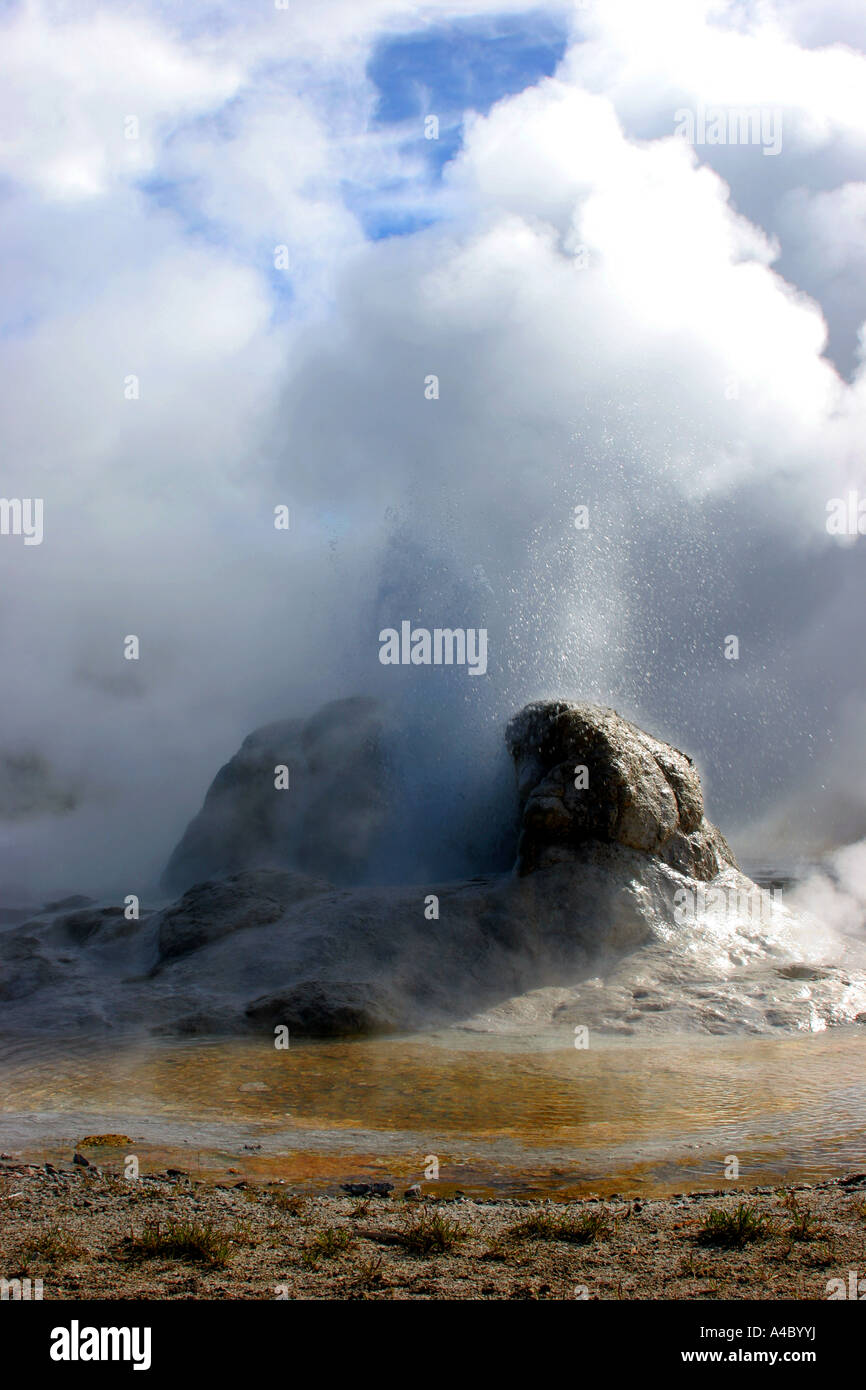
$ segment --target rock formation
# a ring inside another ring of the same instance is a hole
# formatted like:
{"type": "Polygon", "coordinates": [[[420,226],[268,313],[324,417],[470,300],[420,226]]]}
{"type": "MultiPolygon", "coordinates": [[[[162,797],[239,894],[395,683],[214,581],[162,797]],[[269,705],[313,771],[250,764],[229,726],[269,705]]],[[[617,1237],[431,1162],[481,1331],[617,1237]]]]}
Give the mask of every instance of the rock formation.
{"type": "Polygon", "coordinates": [[[721,833],[704,818],[700,779],[690,757],[638,729],[611,710],[564,701],[545,701],[527,705],[506,727],[506,741],[515,762],[522,816],[516,868],[520,875],[574,857],[588,841],[618,844],[653,855],[695,879],[706,881],[736,862],[721,833]]]}
{"type": "Polygon", "coordinates": [[[361,696],[329,703],[308,720],[290,719],[259,728],[245,739],[239,751],[216,775],[197,814],[170,858],[162,884],[170,892],[182,891],[193,884],[258,867],[292,868],[309,874],[324,874],[337,883],[357,881],[384,822],[388,772],[382,748],[382,726],[376,702],[361,696]],[[290,789],[283,791],[275,787],[275,767],[288,768],[290,789]]]}
{"type": "Polygon", "coordinates": [[[168,879],[187,885],[179,900],[129,922],[117,904],[87,904],[0,927],[0,1030],[133,1031],[176,1034],[272,1033],[278,1024],[303,1037],[414,1029],[456,1022],[478,1029],[590,1026],[601,1032],[810,1028],[866,1017],[866,975],[841,938],[825,931],[820,956],[789,912],[765,899],[737,867],[723,838],[705,817],[699,776],[690,758],[605,709],[557,700],[528,705],[505,730],[516,772],[520,823],[514,871],[456,882],[384,887],[358,884],[370,847],[381,828],[387,785],[379,716],[372,702],[352,699],[327,706],[314,719],[271,726],[253,735],[214,781],[201,811],[172,857],[168,879]],[[273,792],[275,764],[286,763],[295,775],[291,793],[273,792]],[[678,900],[693,904],[683,916],[678,900]]]}

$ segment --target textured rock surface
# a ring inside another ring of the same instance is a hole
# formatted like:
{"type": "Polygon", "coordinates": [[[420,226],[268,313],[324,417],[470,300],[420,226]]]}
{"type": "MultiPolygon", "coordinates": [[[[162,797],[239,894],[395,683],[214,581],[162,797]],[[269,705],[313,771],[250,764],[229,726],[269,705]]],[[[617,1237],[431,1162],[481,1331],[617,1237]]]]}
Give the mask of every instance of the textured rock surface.
{"type": "Polygon", "coordinates": [[[173,853],[163,876],[163,886],[170,892],[182,891],[195,883],[259,867],[291,868],[341,882],[356,881],[385,820],[387,771],[381,745],[382,726],[375,701],[356,697],[327,704],[309,720],[285,720],[259,729],[246,738],[238,753],[219,771],[207,793],[204,804],[173,853]],[[275,788],[276,766],[289,768],[289,790],[275,788]]]}
{"type": "Polygon", "coordinates": [[[293,1036],[323,1037],[378,1033],[392,1031],[399,1026],[403,1016],[402,1004],[385,987],[364,981],[313,980],[301,982],[293,987],[252,1001],[245,1010],[245,1016],[253,1027],[270,1031],[277,1025],[285,1025],[293,1036]]]}
{"type": "Polygon", "coordinates": [[[714,1033],[812,1028],[852,1021],[866,1009],[866,963],[829,930],[819,942],[782,907],[743,912],[743,896],[758,890],[735,869],[728,868],[714,880],[712,892],[727,899],[708,913],[675,921],[676,893],[700,890],[700,884],[648,852],[592,839],[578,853],[524,876],[504,875],[452,884],[343,889],[284,871],[254,870],[190,890],[180,902],[131,922],[101,910],[74,947],[64,919],[47,917],[5,929],[0,940],[0,1032],[146,1032],[179,1036],[252,1032],[273,1041],[273,1026],[285,1024],[293,1036],[321,1037],[441,1026],[459,1020],[484,1032],[555,1027],[567,1036],[577,1024],[608,1034],[693,1030],[714,1033]],[[429,895],[438,897],[439,919],[424,916],[429,895]]]}
{"type": "Polygon", "coordinates": [[[288,906],[305,901],[331,888],[328,883],[291,872],[261,870],[232,875],[225,879],[195,885],[184,894],[178,903],[160,913],[157,940],[160,964],[208,946],[228,933],[254,927],[267,926],[280,920],[288,906]]]}
{"type": "Polygon", "coordinates": [[[527,705],[507,726],[506,739],[516,767],[522,816],[516,868],[522,874],[575,855],[588,840],[615,843],[650,854],[700,880],[707,881],[736,861],[722,836],[704,817],[700,779],[690,757],[650,736],[609,709],[563,701],[544,701],[527,705]]]}
{"type": "Polygon", "coordinates": [[[182,1035],[254,1032],[273,1039],[273,1027],[284,1023],[293,1035],[320,1037],[440,1026],[458,1020],[479,1030],[588,1027],[611,1034],[673,1030],[772,1032],[850,1022],[866,1012],[866,957],[834,932],[804,931],[795,917],[740,874],[722,837],[705,818],[699,778],[690,759],[606,710],[559,701],[528,706],[508,724],[507,737],[517,771],[521,824],[516,871],[454,882],[375,887],[339,885],[323,863],[354,873],[379,822],[383,777],[376,710],[367,700],[328,705],[314,720],[259,731],[219,775],[176,857],[185,864],[217,862],[218,875],[187,888],[179,900],[128,922],[117,903],[93,904],[0,927],[0,1031],[35,1033],[129,1031],[182,1035]],[[281,821],[275,818],[272,765],[280,760],[309,779],[281,821]],[[252,866],[232,872],[231,863],[261,854],[305,861],[308,869],[252,866]],[[575,767],[586,766],[589,786],[575,789],[575,767]]]}

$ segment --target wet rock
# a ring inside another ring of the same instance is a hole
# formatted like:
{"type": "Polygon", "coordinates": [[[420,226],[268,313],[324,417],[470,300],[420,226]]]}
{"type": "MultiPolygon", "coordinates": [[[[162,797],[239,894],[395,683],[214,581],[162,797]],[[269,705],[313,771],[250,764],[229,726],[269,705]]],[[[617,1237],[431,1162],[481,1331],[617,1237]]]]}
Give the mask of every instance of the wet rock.
{"type": "Polygon", "coordinates": [[[3,942],[3,958],[0,962],[0,1002],[11,1002],[24,999],[63,981],[62,967],[45,952],[40,941],[26,933],[14,936],[10,933],[3,942]]]}
{"type": "Polygon", "coordinates": [[[831,972],[813,965],[795,962],[782,967],[777,970],[777,974],[783,979],[798,980],[819,980],[828,978],[831,972]]]}
{"type": "Polygon", "coordinates": [[[419,1184],[414,1184],[404,1191],[404,1199],[408,1201],[420,1201],[423,1197],[423,1193],[419,1184]]]}
{"type": "Polygon", "coordinates": [[[774,1027],[785,1027],[789,1025],[791,1021],[791,1017],[785,1010],[773,1008],[767,1008],[765,1015],[766,1019],[769,1024],[774,1027]]]}
{"type": "MultiPolygon", "coordinates": [[[[0,1026],[6,1031],[54,1027],[60,1006],[73,1031],[140,1031],[175,1036],[267,1033],[283,1025],[293,1037],[333,1037],[437,1027],[458,1021],[473,1031],[571,1025],[625,1036],[684,1028],[702,1033],[801,1027],[806,1009],[832,1023],[866,1010],[866,973],[840,977],[809,963],[785,909],[765,921],[734,921],[720,956],[718,925],[675,915],[677,894],[697,903],[709,878],[726,904],[758,890],[737,871],[722,837],[705,818],[699,777],[690,758],[605,710],[560,700],[530,705],[511,720],[505,733],[516,769],[521,826],[515,873],[489,874],[456,882],[342,886],[298,868],[259,866],[227,873],[235,851],[242,860],[261,827],[262,772],[271,796],[276,744],[254,738],[238,767],[220,774],[211,790],[231,823],[207,818],[218,876],[187,888],[180,899],[136,924],[123,921],[119,907],[88,908],[3,929],[0,1026]],[[586,766],[589,784],[575,788],[575,768],[586,766]],[[811,980],[808,1005],[799,996],[805,979],[811,980]]],[[[336,803],[355,800],[346,763],[382,787],[376,708],[367,700],[330,705],[313,720],[292,724],[292,746],[311,780],[296,803],[297,820],[265,831],[266,851],[330,855],[345,830],[352,855],[362,844],[336,803]]]]}
{"type": "Polygon", "coordinates": [[[117,919],[123,919],[123,909],[117,905],[111,905],[96,910],[80,911],[68,914],[59,918],[55,925],[75,945],[84,945],[99,934],[107,925],[116,923],[117,919]]]}
{"type": "Polygon", "coordinates": [[[78,894],[68,896],[60,900],[44,904],[44,911],[61,911],[89,907],[93,905],[95,900],[83,895],[78,894]]]}
{"type": "Polygon", "coordinates": [[[684,873],[705,882],[736,862],[722,836],[704,817],[700,779],[690,757],[647,734],[608,709],[565,701],[544,701],[528,705],[507,725],[506,740],[515,764],[522,816],[516,868],[520,875],[576,855],[588,841],[613,843],[654,855],[684,873]]]}
{"type": "Polygon", "coordinates": [[[295,873],[263,869],[197,885],[186,892],[178,903],[159,914],[157,939],[160,961],[170,960],[201,949],[232,933],[277,923],[288,907],[296,905],[329,890],[328,883],[295,873]]]}
{"type": "Polygon", "coordinates": [[[335,1037],[391,1031],[399,1026],[399,1009],[384,986],[363,981],[312,980],[302,982],[290,988],[253,1000],[245,1010],[246,1017],[255,1027],[286,1025],[291,1035],[311,1037],[335,1037]]]}
{"type": "Polygon", "coordinates": [[[255,730],[217,775],[207,793],[202,809],[190,824],[167,864],[162,885],[170,891],[182,891],[195,883],[259,867],[289,868],[342,883],[358,881],[385,819],[387,770],[382,744],[383,729],[377,703],[369,698],[354,697],[329,703],[308,720],[290,719],[255,730]],[[276,766],[289,768],[289,791],[275,788],[276,766]]]}
{"type": "Polygon", "coordinates": [[[73,1164],[85,1168],[90,1168],[91,1165],[88,1159],[80,1153],[76,1152],[73,1157],[73,1164]]]}

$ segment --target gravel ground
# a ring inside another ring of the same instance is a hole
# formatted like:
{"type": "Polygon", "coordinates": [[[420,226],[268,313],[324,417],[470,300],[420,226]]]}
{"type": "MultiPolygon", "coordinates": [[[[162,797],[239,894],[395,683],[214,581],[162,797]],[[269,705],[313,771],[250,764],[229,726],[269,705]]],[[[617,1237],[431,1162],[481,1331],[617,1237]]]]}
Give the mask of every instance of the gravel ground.
{"type": "Polygon", "coordinates": [[[407,1199],[399,1189],[387,1196],[304,1196],[281,1184],[206,1185],[176,1171],[129,1180],[103,1171],[96,1163],[40,1166],[0,1160],[0,1277],[42,1279],[44,1299],[366,1299],[826,1299],[828,1280],[866,1274],[866,1173],[811,1186],[724,1190],[654,1200],[615,1198],[562,1203],[508,1200],[437,1199],[430,1183],[421,1198],[407,1199]],[[733,1217],[743,1205],[739,1229],[704,1230],[712,1212],[733,1217]]]}

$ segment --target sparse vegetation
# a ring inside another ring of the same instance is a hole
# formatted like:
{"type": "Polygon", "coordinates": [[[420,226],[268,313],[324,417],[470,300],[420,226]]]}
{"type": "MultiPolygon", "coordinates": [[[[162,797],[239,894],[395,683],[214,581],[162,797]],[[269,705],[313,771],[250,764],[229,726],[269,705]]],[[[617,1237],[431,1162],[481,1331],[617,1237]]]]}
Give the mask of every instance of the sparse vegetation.
{"type": "Polygon", "coordinates": [[[134,1258],[160,1258],[187,1261],[198,1261],[214,1266],[225,1266],[231,1254],[231,1236],[224,1230],[213,1224],[194,1221],[180,1222],[170,1221],[165,1224],[158,1222],[145,1227],[140,1234],[129,1237],[126,1243],[127,1253],[134,1258]]]}
{"type": "Polygon", "coordinates": [[[459,1224],[437,1211],[428,1212],[422,1211],[397,1234],[397,1242],[410,1254],[423,1256],[447,1253],[466,1237],[467,1233],[459,1224]]]}
{"type": "Polygon", "coordinates": [[[835,1263],[837,1258],[829,1244],[825,1242],[814,1247],[802,1255],[802,1263],[817,1269],[826,1269],[835,1263]]]}
{"type": "Polygon", "coordinates": [[[500,1234],[489,1240],[488,1246],[481,1258],[492,1261],[508,1261],[510,1253],[508,1247],[500,1234]]]}
{"type": "Polygon", "coordinates": [[[814,1214],[810,1209],[799,1202],[795,1193],[791,1191],[784,1194],[782,1202],[791,1219],[791,1225],[785,1234],[791,1239],[797,1241],[810,1241],[816,1239],[818,1234],[815,1224],[814,1214]]]}
{"type": "Polygon", "coordinates": [[[86,1136],[77,1144],[78,1149],[86,1147],[90,1148],[107,1147],[117,1148],[131,1146],[134,1141],[127,1135],[116,1133],[108,1133],[86,1136]]]}
{"type": "Polygon", "coordinates": [[[741,1202],[732,1212],[717,1208],[706,1213],[698,1234],[699,1243],[707,1245],[716,1245],[726,1248],[742,1248],[749,1243],[765,1239],[770,1234],[766,1217],[759,1214],[754,1206],[741,1202]]]}
{"type": "Polygon", "coordinates": [[[31,1237],[18,1247],[17,1254],[25,1269],[32,1264],[53,1265],[72,1260],[82,1253],[82,1245],[73,1233],[63,1228],[46,1228],[31,1237]]]}
{"type": "Polygon", "coordinates": [[[361,1261],[358,1266],[357,1279],[358,1284],[374,1284],[381,1283],[384,1263],[383,1256],[378,1254],[361,1261]]]}
{"type": "Polygon", "coordinates": [[[299,1218],[305,1215],[308,1209],[308,1200],[301,1196],[292,1194],[281,1187],[270,1189],[270,1198],[273,1205],[279,1210],[294,1217],[299,1218]]]}
{"type": "Polygon", "coordinates": [[[345,1252],[353,1245],[355,1238],[351,1232],[343,1228],[327,1228],[315,1234],[311,1244],[308,1248],[319,1257],[332,1258],[345,1252]]]}
{"type": "Polygon", "coordinates": [[[576,1244],[589,1244],[598,1239],[606,1239],[612,1232],[612,1223],[609,1214],[604,1208],[578,1212],[570,1217],[548,1209],[540,1209],[510,1229],[509,1234],[516,1239],[534,1239],[558,1241],[576,1244]]]}
{"type": "Polygon", "coordinates": [[[554,1239],[557,1226],[553,1213],[547,1209],[539,1209],[510,1228],[507,1234],[516,1239],[554,1239]]]}
{"type": "Polygon", "coordinates": [[[181,1189],[164,1177],[136,1183],[71,1166],[51,1170],[8,1162],[0,1167],[0,1188],[8,1187],[10,1200],[0,1201],[0,1274],[44,1280],[45,1298],[267,1298],[285,1285],[289,1298],[405,1299],[574,1298],[579,1287],[591,1298],[821,1298],[830,1274],[866,1268],[865,1192],[831,1181],[789,1193],[787,1187],[635,1203],[627,1198],[523,1202],[383,1202],[343,1196],[319,1196],[286,1185],[258,1186],[259,1202],[250,1201],[250,1190],[203,1183],[181,1189]]]}

